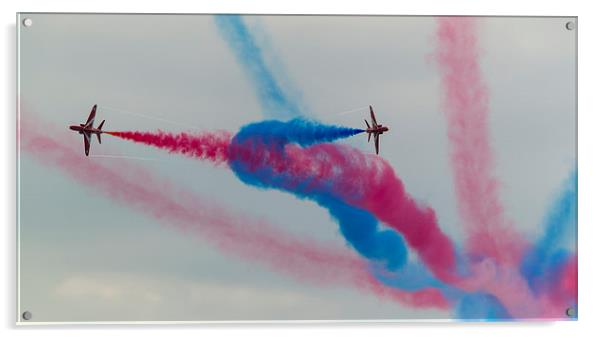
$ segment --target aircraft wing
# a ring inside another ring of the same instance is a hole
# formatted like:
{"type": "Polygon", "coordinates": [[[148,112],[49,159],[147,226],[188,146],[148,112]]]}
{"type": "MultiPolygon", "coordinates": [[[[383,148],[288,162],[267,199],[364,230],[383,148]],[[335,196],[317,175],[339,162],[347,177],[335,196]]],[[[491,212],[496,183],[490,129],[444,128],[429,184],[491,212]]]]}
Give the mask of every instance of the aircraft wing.
{"type": "Polygon", "coordinates": [[[375,137],[375,146],[376,154],[379,154],[379,134],[376,134],[375,137]]]}
{"type": "Polygon", "coordinates": [[[84,143],[85,153],[87,157],[89,155],[90,143],[90,134],[86,132],[83,133],[84,143]]]}
{"type": "Polygon", "coordinates": [[[92,127],[92,125],[93,125],[96,113],[97,105],[95,104],[92,109],[88,118],[85,124],[85,127],[92,127]]]}
{"type": "Polygon", "coordinates": [[[370,110],[371,118],[373,126],[373,127],[377,125],[377,123],[374,112],[373,111],[372,106],[370,106],[370,110]]]}

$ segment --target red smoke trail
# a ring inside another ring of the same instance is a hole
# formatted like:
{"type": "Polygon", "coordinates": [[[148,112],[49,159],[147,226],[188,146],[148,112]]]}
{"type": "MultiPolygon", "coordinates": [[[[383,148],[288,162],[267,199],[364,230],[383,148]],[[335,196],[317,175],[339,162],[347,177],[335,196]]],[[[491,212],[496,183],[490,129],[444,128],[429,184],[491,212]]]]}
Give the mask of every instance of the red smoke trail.
{"type": "MultiPolygon", "coordinates": [[[[152,175],[145,168],[122,162],[116,167],[86,158],[82,155],[79,146],[75,148],[75,139],[63,139],[51,136],[62,134],[46,125],[41,129],[31,121],[21,119],[19,137],[20,148],[30,156],[46,165],[59,169],[81,184],[107,196],[112,200],[147,214],[161,222],[188,232],[198,233],[223,252],[264,264],[298,279],[331,286],[348,285],[371,292],[381,297],[412,306],[447,308],[449,304],[438,290],[428,289],[412,293],[384,286],[374,279],[364,261],[352,255],[346,250],[335,249],[329,243],[318,243],[306,238],[297,238],[281,231],[262,220],[246,215],[237,215],[210,204],[189,191],[176,187],[170,182],[152,175]]],[[[194,152],[186,154],[199,154],[194,152]]]]}
{"type": "Polygon", "coordinates": [[[177,153],[202,159],[206,159],[218,164],[227,161],[227,150],[231,137],[230,133],[224,131],[208,133],[204,133],[199,135],[191,135],[184,133],[174,134],[160,131],[155,133],[147,132],[138,132],[127,131],[123,132],[105,132],[108,134],[124,139],[157,147],[168,151],[171,153],[177,153]]]}
{"type": "Polygon", "coordinates": [[[469,233],[467,248],[469,252],[494,258],[501,263],[517,264],[521,258],[525,244],[521,237],[516,233],[504,215],[504,210],[498,195],[499,185],[493,174],[493,156],[491,148],[488,127],[488,92],[482,76],[478,60],[479,56],[476,30],[474,18],[443,17],[438,19],[438,37],[437,58],[442,70],[442,83],[445,94],[443,108],[448,122],[448,137],[451,143],[451,160],[454,172],[455,187],[460,214],[466,225],[469,233]]]}

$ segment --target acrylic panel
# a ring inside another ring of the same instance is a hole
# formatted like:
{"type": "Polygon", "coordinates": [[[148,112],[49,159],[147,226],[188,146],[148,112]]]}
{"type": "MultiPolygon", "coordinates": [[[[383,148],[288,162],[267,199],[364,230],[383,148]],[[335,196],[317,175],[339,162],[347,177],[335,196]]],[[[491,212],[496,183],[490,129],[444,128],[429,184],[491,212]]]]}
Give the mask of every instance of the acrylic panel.
{"type": "Polygon", "coordinates": [[[576,71],[577,17],[301,16],[166,14],[19,13],[17,17],[18,53],[18,244],[18,323],[70,322],[348,320],[575,320],[577,316],[577,148],[576,71]]]}

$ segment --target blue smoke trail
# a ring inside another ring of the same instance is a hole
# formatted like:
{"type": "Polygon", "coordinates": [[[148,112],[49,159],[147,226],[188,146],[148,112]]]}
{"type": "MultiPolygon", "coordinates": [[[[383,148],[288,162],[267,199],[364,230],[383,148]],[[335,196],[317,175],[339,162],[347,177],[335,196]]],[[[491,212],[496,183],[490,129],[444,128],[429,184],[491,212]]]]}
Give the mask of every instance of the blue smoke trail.
{"type": "Polygon", "coordinates": [[[265,114],[269,114],[271,118],[291,118],[303,115],[301,105],[292,98],[288,97],[277,81],[276,76],[271,72],[257,43],[253,36],[249,31],[239,15],[215,15],[215,22],[220,32],[234,53],[239,63],[244,66],[243,70],[251,82],[265,114]]]}
{"type": "Polygon", "coordinates": [[[325,125],[318,122],[301,118],[297,118],[286,122],[274,120],[269,120],[256,123],[252,123],[242,127],[238,133],[234,137],[235,141],[239,143],[249,140],[258,141],[267,145],[278,145],[283,146],[289,143],[295,143],[304,147],[319,143],[331,142],[365,132],[363,129],[352,128],[330,125],[325,125]]]}
{"type": "Polygon", "coordinates": [[[527,252],[521,265],[521,273],[527,280],[530,286],[535,293],[540,292],[542,288],[546,286],[546,281],[553,281],[555,275],[559,274],[559,269],[565,264],[571,253],[562,246],[568,237],[574,237],[574,232],[576,228],[577,188],[577,174],[575,169],[565,183],[564,190],[554,203],[548,214],[544,223],[544,235],[535,243],[533,248],[527,252]]]}
{"type": "Polygon", "coordinates": [[[396,231],[386,229],[384,230],[378,228],[378,221],[372,214],[365,210],[350,205],[325,193],[305,194],[300,191],[291,191],[298,197],[302,198],[306,197],[314,200],[321,206],[328,210],[332,218],[336,220],[340,227],[340,231],[348,243],[359,253],[364,257],[392,271],[402,268],[406,264],[407,258],[407,247],[403,239],[396,231]]]}

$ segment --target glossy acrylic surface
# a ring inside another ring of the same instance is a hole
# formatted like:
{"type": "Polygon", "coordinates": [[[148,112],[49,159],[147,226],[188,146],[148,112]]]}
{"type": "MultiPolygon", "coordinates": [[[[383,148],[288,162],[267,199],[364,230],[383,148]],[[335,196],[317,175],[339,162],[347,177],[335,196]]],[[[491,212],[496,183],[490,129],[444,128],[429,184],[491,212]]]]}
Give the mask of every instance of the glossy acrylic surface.
{"type": "Polygon", "coordinates": [[[18,165],[18,311],[21,322],[236,321],[259,320],[569,320],[577,319],[576,17],[251,16],[20,13],[17,18],[19,82],[18,165]],[[87,124],[92,106],[97,105],[92,123],[87,124]],[[375,136],[379,141],[379,155],[375,154],[375,136]]]}

